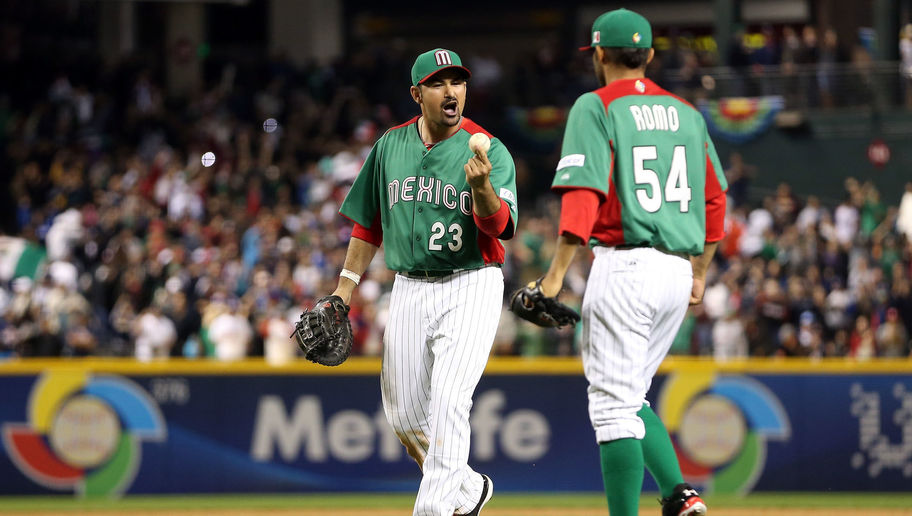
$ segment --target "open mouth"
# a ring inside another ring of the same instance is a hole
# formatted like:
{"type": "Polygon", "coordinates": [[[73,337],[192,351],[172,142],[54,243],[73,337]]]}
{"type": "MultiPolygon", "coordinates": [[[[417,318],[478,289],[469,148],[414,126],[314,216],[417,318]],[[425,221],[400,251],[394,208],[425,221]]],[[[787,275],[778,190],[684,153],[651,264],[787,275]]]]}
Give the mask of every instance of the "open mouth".
{"type": "Polygon", "coordinates": [[[448,116],[452,117],[453,116],[457,116],[457,109],[458,105],[457,100],[454,99],[445,101],[442,105],[443,112],[448,116]]]}

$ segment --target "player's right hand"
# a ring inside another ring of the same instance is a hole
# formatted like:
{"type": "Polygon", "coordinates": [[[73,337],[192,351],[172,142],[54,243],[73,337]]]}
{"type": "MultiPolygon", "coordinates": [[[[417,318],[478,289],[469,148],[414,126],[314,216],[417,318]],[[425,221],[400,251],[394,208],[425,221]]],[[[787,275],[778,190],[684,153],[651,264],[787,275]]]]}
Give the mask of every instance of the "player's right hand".
{"type": "Polygon", "coordinates": [[[492,169],[492,165],[488,159],[486,151],[481,150],[476,153],[464,166],[467,181],[470,187],[475,188],[483,187],[488,180],[492,169]]]}

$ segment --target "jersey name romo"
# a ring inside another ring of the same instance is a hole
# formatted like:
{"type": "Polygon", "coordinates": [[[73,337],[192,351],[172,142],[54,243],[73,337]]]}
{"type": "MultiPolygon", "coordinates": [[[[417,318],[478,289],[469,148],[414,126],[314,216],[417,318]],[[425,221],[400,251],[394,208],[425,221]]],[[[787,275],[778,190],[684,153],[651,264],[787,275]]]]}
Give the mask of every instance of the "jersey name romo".
{"type": "Polygon", "coordinates": [[[667,106],[659,104],[645,105],[640,106],[634,105],[628,106],[636,125],[637,131],[652,130],[658,130],[676,132],[679,130],[680,123],[677,109],[673,106],[667,106]]]}

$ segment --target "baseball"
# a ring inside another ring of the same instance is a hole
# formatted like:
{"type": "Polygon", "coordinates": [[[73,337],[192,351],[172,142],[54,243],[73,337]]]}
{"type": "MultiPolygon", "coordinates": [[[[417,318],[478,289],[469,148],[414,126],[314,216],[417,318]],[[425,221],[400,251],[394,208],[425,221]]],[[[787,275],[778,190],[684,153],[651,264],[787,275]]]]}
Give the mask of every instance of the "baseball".
{"type": "Polygon", "coordinates": [[[490,147],[490,139],[483,133],[474,133],[470,138],[468,143],[469,147],[474,153],[479,154],[482,152],[487,152],[490,147]]]}
{"type": "Polygon", "coordinates": [[[210,151],[203,154],[201,158],[201,164],[205,167],[209,167],[213,165],[216,160],[216,155],[210,151]]]}

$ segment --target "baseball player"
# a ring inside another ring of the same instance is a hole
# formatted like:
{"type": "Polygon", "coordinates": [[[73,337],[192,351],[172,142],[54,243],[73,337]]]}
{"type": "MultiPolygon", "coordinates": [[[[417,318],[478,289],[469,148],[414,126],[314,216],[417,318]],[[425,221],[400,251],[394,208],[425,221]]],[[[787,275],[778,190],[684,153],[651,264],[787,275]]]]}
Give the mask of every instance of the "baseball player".
{"type": "Polygon", "coordinates": [[[707,267],[723,234],[726,181],[701,114],[691,106],[644,77],[645,67],[653,57],[651,25],[645,18],[629,10],[619,9],[602,14],[593,23],[590,49],[596,74],[602,87],[579,97],[569,113],[563,145],[552,188],[563,195],[557,245],[551,266],[540,284],[544,296],[555,296],[561,290],[563,279],[579,245],[588,241],[595,255],[582,306],[582,359],[588,383],[589,412],[599,446],[605,488],[611,516],[637,516],[645,463],[662,491],[663,516],[704,515],[707,508],[695,490],[684,482],[667,430],[645,401],[646,392],[681,323],[688,306],[702,301],[707,267]]]}
{"type": "Polygon", "coordinates": [[[501,312],[504,284],[501,268],[505,251],[500,240],[512,238],[518,217],[513,158],[502,143],[463,115],[470,72],[455,52],[440,48],[418,55],[411,70],[411,94],[422,114],[386,132],[375,144],[339,211],[355,224],[336,292],[347,304],[356,285],[382,243],[386,265],[397,273],[391,295],[390,317],[384,336],[381,387],[384,412],[391,426],[423,472],[413,514],[419,516],[477,515],[493,493],[491,478],[473,471],[467,464],[470,442],[469,417],[473,393],[487,363],[501,312]],[[468,142],[476,132],[486,135],[491,147],[471,152],[468,142]]]}

